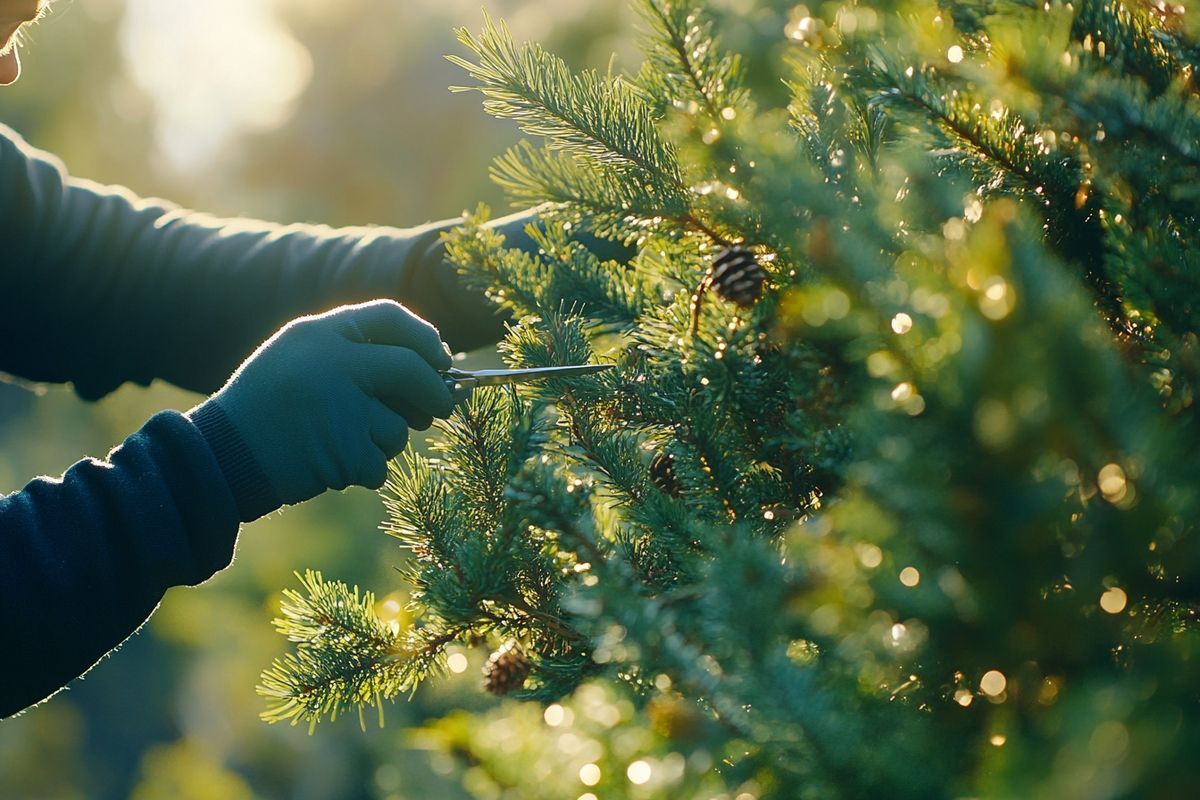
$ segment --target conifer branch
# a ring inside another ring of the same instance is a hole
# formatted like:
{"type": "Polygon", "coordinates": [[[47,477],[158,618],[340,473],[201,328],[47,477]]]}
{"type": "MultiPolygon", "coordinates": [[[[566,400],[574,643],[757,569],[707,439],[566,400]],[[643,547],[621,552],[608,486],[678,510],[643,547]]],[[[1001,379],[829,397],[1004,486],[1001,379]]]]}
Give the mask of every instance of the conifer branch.
{"type": "Polygon", "coordinates": [[[1136,3],[1128,3],[1123,0],[1078,0],[1078,7],[1072,28],[1072,35],[1075,40],[1097,50],[1104,49],[1103,61],[1111,64],[1114,73],[1139,75],[1155,93],[1163,91],[1186,70],[1178,57],[1185,56],[1185,48],[1181,47],[1177,38],[1152,21],[1147,9],[1136,3]]]}
{"type": "Polygon", "coordinates": [[[651,27],[651,35],[643,39],[648,68],[642,74],[662,83],[644,87],[647,94],[658,99],[674,98],[681,103],[691,99],[702,108],[712,124],[720,124],[724,118],[723,112],[737,104],[739,96],[739,62],[736,57],[723,55],[712,33],[712,23],[703,9],[692,3],[673,0],[640,0],[636,7],[651,27]],[[677,76],[682,76],[684,80],[673,80],[677,76]]]}
{"type": "Polygon", "coordinates": [[[900,99],[912,105],[934,121],[957,142],[965,146],[983,161],[997,166],[1012,179],[1031,191],[1051,180],[1044,170],[1044,162],[1036,157],[1036,153],[1025,141],[1026,123],[1005,107],[997,118],[991,119],[968,111],[967,100],[951,101],[946,100],[951,94],[946,87],[933,85],[935,77],[911,69],[901,72],[885,59],[878,59],[877,69],[890,90],[883,95],[884,99],[900,99]]]}
{"type": "Polygon", "coordinates": [[[586,644],[590,641],[577,631],[571,628],[567,622],[554,615],[533,607],[521,597],[507,597],[498,600],[534,622],[531,624],[540,624],[544,626],[559,638],[572,641],[578,644],[586,644]]]}
{"type": "Polygon", "coordinates": [[[577,209],[593,228],[601,232],[616,230],[632,221],[667,219],[686,220],[692,212],[682,187],[656,185],[652,182],[634,180],[607,165],[582,161],[571,154],[536,149],[525,143],[513,148],[496,160],[492,170],[493,179],[517,201],[531,206],[547,202],[577,209]]]}
{"type": "Polygon", "coordinates": [[[631,172],[630,179],[666,183],[682,193],[684,184],[673,147],[661,138],[647,106],[622,80],[601,78],[594,72],[572,74],[564,62],[535,44],[516,46],[503,22],[498,28],[488,16],[478,38],[461,28],[458,39],[475,54],[478,64],[452,55],[450,61],[464,69],[482,85],[475,87],[453,87],[454,91],[480,91],[485,95],[485,109],[495,117],[515,120],[526,133],[546,138],[550,146],[631,172]]]}
{"type": "Polygon", "coordinates": [[[310,733],[322,717],[334,718],[352,706],[361,710],[364,705],[378,706],[382,716],[381,698],[393,698],[405,685],[402,663],[405,657],[400,637],[374,614],[374,594],[325,580],[319,572],[310,571],[298,576],[305,594],[287,589],[276,628],[298,646],[264,670],[258,692],[270,703],[261,718],[269,722],[309,722],[310,733]]]}

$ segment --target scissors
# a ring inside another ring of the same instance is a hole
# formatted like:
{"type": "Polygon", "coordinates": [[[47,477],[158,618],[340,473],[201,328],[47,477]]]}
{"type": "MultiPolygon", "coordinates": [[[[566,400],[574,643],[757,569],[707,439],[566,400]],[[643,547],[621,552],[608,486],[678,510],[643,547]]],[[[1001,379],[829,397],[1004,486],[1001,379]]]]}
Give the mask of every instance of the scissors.
{"type": "Polygon", "coordinates": [[[550,367],[515,369],[490,369],[469,371],[456,368],[451,368],[440,372],[447,386],[456,397],[461,399],[479,386],[504,385],[542,379],[570,377],[593,374],[613,368],[615,364],[587,364],[550,367]]]}

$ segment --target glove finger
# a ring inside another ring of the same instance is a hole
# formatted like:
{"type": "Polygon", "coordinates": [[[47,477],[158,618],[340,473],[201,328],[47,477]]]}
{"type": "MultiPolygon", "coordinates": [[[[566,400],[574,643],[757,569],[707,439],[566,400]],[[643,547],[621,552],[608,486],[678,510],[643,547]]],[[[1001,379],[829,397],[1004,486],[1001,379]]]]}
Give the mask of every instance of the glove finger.
{"type": "Polygon", "coordinates": [[[427,430],[433,425],[433,416],[420,410],[403,399],[393,400],[381,397],[382,402],[405,419],[410,430],[423,431],[427,430]]]}
{"type": "Polygon", "coordinates": [[[353,346],[353,365],[356,383],[368,394],[382,401],[399,413],[403,413],[404,408],[431,417],[445,418],[452,414],[454,399],[442,376],[417,354],[408,348],[375,344],[362,344],[353,346]]]}
{"type": "Polygon", "coordinates": [[[370,414],[370,436],[376,447],[389,459],[393,458],[404,450],[408,443],[410,425],[405,418],[388,407],[381,402],[374,402],[371,407],[370,414]]]}
{"type": "Polygon", "coordinates": [[[385,485],[389,472],[388,466],[389,460],[381,451],[372,446],[368,455],[362,466],[362,471],[353,483],[372,490],[378,490],[385,485]]]}
{"type": "Polygon", "coordinates": [[[435,327],[397,302],[389,300],[378,300],[367,303],[345,307],[334,312],[341,323],[340,330],[349,338],[360,342],[406,347],[421,356],[428,364],[436,369],[448,369],[452,364],[450,353],[435,327]]]}

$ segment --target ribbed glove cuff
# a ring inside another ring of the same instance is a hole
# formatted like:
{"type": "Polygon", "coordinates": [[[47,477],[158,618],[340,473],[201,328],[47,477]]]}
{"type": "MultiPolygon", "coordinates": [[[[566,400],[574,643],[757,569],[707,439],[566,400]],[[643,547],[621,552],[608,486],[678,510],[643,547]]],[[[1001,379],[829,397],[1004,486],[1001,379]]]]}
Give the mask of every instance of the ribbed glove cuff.
{"type": "Polygon", "coordinates": [[[212,399],[189,411],[187,416],[201,433],[212,450],[235,499],[240,517],[243,522],[250,522],[281,507],[283,503],[260,465],[221,407],[212,399]]]}

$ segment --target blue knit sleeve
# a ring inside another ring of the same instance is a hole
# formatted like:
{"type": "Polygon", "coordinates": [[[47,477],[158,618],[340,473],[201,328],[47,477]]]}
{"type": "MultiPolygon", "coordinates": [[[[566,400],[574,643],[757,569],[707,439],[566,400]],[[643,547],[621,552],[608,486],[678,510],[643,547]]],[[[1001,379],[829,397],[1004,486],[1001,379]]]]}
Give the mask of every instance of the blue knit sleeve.
{"type": "MultiPolygon", "coordinates": [[[[453,266],[444,261],[440,237],[457,219],[406,230],[385,227],[333,228],[311,225],[284,226],[244,219],[220,219],[178,208],[161,200],[138,198],[127,190],[71,178],[56,159],[27,145],[14,132],[0,126],[0,297],[0,370],[35,381],[72,382],[80,395],[93,400],[128,382],[147,384],[157,378],[207,394],[217,389],[246,355],[288,320],[346,303],[385,298],[398,300],[437,326],[455,349],[468,349],[498,340],[503,322],[480,294],[462,289],[453,266]]],[[[525,220],[517,218],[508,227],[518,233],[525,220]]]]}
{"type": "Polygon", "coordinates": [[[102,461],[89,459],[78,462],[60,478],[37,478],[20,491],[0,499],[0,717],[8,716],[51,695],[121,643],[147,619],[170,586],[198,584],[231,562],[239,524],[239,504],[202,432],[181,413],[159,413],[102,461]]]}

